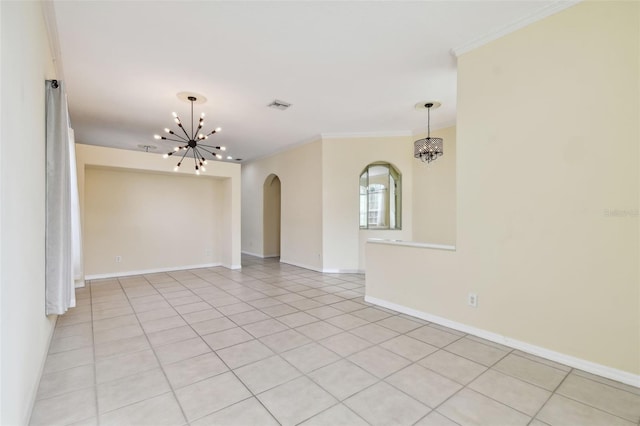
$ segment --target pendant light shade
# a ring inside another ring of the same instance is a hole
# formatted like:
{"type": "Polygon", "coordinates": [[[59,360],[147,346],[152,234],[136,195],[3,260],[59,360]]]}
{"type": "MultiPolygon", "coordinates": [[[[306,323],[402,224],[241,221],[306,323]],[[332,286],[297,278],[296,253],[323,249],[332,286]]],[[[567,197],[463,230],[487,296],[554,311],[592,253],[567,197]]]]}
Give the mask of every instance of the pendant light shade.
{"type": "Polygon", "coordinates": [[[435,107],[433,102],[426,102],[423,107],[427,109],[428,117],[428,133],[426,138],[420,139],[414,142],[414,157],[421,160],[423,162],[429,163],[434,160],[443,155],[443,138],[434,138],[430,137],[430,110],[435,107]]]}

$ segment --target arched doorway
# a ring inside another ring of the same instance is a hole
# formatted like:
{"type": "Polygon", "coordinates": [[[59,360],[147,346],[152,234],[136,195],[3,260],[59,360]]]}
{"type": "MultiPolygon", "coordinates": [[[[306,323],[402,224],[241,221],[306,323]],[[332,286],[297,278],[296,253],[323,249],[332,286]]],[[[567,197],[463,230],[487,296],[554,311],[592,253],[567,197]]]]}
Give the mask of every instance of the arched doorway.
{"type": "Polygon", "coordinates": [[[281,182],[277,175],[271,173],[266,179],[263,185],[263,257],[280,257],[280,252],[281,213],[281,182]]]}

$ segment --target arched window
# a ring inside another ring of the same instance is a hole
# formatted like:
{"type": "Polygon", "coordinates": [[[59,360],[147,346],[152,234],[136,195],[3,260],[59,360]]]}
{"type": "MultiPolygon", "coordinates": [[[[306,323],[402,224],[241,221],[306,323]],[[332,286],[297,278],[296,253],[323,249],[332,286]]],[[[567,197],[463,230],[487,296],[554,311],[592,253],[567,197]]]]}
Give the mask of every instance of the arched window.
{"type": "Polygon", "coordinates": [[[368,165],[360,175],[360,229],[401,229],[401,175],[395,167],[388,163],[376,162],[368,165]]]}

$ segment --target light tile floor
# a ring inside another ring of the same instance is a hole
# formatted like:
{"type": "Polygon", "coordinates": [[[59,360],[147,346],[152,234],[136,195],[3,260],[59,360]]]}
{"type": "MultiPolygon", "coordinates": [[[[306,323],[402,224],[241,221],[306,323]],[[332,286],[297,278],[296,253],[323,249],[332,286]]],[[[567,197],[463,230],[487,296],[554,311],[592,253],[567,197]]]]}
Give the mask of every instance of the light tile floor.
{"type": "Polygon", "coordinates": [[[363,274],[322,274],[269,260],[244,256],[242,271],[212,268],[94,281],[77,293],[78,307],[58,319],[31,419],[31,425],[297,425],[557,425],[638,425],[640,420],[640,390],[446,328],[365,303],[363,274]]]}

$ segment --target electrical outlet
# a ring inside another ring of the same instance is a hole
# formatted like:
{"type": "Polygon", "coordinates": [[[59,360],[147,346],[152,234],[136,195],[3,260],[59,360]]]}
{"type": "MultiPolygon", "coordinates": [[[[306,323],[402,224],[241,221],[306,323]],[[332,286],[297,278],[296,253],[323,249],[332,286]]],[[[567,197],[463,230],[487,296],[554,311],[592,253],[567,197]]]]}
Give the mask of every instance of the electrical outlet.
{"type": "Polygon", "coordinates": [[[469,306],[476,308],[478,304],[478,297],[476,293],[469,293],[467,302],[469,306]]]}
{"type": "Polygon", "coordinates": [[[117,263],[121,263],[122,261],[122,256],[115,256],[115,262],[117,263]]]}

